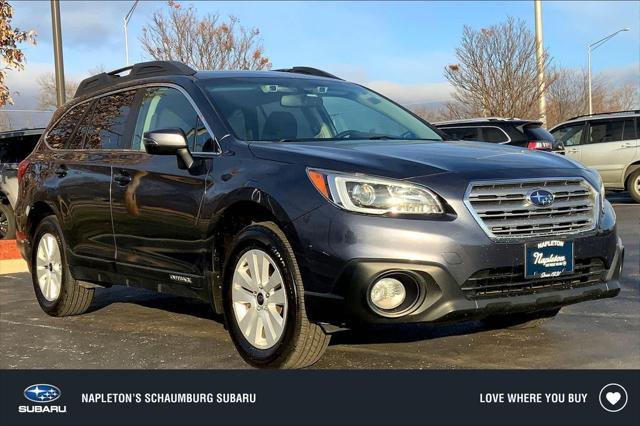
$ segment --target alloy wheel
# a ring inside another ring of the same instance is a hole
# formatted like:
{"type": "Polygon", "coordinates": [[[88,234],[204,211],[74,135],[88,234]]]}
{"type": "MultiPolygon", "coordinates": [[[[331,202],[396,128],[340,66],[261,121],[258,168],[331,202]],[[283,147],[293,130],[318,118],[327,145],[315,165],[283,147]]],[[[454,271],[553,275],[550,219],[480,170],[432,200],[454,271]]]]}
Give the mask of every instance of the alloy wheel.
{"type": "Polygon", "coordinates": [[[283,280],[280,270],[273,259],[264,251],[257,249],[251,249],[242,255],[235,266],[232,283],[231,296],[234,315],[239,328],[246,340],[253,346],[259,349],[268,349],[274,346],[280,339],[285,329],[288,304],[283,280]]]}
{"type": "Polygon", "coordinates": [[[40,290],[45,299],[50,302],[57,300],[60,294],[62,282],[62,267],[61,254],[58,242],[55,236],[49,233],[44,233],[40,239],[38,244],[36,256],[36,274],[40,290]]]}

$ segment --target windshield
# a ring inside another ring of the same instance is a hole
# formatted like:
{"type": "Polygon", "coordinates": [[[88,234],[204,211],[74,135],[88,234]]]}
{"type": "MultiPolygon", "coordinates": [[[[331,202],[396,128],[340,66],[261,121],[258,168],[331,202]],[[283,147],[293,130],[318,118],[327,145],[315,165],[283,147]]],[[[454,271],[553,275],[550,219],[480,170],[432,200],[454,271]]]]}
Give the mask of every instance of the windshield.
{"type": "Polygon", "coordinates": [[[201,81],[205,89],[237,138],[250,141],[278,141],[282,142],[351,139],[368,139],[373,140],[394,139],[417,140],[442,140],[438,133],[423,122],[396,104],[375,93],[357,85],[339,81],[287,78],[250,78],[211,79],[201,81]]]}

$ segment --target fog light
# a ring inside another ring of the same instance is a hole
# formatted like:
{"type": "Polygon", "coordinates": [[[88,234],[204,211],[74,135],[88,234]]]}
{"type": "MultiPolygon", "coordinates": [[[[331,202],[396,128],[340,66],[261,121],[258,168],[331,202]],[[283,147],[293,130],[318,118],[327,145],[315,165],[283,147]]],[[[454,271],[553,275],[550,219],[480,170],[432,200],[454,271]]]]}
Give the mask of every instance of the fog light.
{"type": "Polygon", "coordinates": [[[402,282],[393,278],[383,278],[376,282],[371,288],[370,295],[371,302],[380,309],[387,310],[395,309],[404,302],[406,295],[406,289],[402,282]]]}

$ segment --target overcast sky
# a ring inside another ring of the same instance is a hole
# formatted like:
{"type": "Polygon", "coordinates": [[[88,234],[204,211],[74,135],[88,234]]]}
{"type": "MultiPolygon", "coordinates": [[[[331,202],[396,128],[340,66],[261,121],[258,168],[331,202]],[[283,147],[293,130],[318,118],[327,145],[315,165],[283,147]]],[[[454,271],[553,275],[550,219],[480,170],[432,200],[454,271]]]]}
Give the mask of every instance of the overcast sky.
{"type": "MultiPolygon", "coordinates": [[[[199,14],[214,12],[238,17],[243,26],[260,28],[266,54],[275,68],[305,65],[321,68],[345,78],[368,85],[406,104],[441,102],[448,98],[449,87],[443,76],[443,67],[456,62],[455,53],[464,25],[480,28],[504,21],[507,16],[521,18],[534,30],[533,1],[488,2],[212,2],[192,2],[199,14]]],[[[587,45],[621,28],[630,27],[631,31],[623,32],[593,53],[593,72],[604,72],[611,80],[640,83],[640,2],[559,2],[543,1],[544,41],[556,65],[579,68],[587,66],[587,45]]],[[[133,1],[61,1],[61,8],[65,71],[67,78],[78,80],[88,76],[88,70],[101,65],[108,70],[124,66],[124,41],[122,20],[133,1]]],[[[14,7],[14,25],[24,30],[34,29],[38,34],[38,45],[23,47],[27,60],[26,71],[9,73],[10,90],[18,91],[15,108],[34,108],[37,89],[35,80],[42,72],[53,72],[53,60],[49,1],[9,1],[14,7]]],[[[142,1],[138,6],[129,25],[130,61],[147,60],[138,40],[143,25],[149,22],[153,12],[166,8],[166,1],[142,1]]]]}

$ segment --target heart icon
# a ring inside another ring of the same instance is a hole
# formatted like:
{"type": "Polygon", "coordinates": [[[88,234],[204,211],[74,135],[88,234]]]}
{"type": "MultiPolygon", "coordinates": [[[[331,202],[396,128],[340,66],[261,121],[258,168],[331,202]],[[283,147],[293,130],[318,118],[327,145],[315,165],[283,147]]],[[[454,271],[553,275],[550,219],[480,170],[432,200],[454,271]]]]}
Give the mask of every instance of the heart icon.
{"type": "Polygon", "coordinates": [[[606,396],[606,398],[611,405],[615,405],[621,399],[621,395],[620,392],[607,392],[605,396],[606,396]]]}

